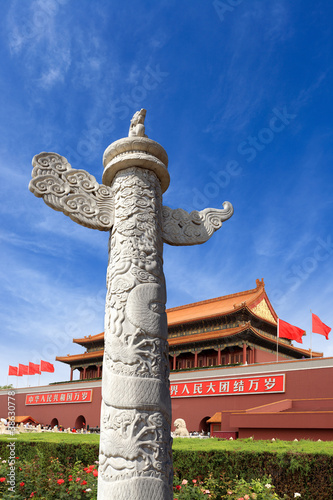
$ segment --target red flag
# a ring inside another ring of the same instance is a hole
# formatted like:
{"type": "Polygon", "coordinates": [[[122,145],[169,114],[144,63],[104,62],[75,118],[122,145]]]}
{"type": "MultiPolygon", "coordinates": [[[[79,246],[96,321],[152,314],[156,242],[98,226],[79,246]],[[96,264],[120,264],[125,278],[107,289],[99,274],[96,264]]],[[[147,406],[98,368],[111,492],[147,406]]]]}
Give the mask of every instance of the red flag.
{"type": "Polygon", "coordinates": [[[18,376],[27,375],[29,375],[29,367],[27,365],[19,364],[18,369],[18,376]]]}
{"type": "Polygon", "coordinates": [[[288,339],[297,341],[298,343],[302,343],[302,337],[305,333],[305,331],[284,321],[280,319],[278,321],[278,336],[284,338],[288,338],[288,339]]]}
{"type": "Polygon", "coordinates": [[[41,371],[53,373],[54,371],[54,365],[48,362],[41,360],[40,367],[40,369],[41,371]]]}
{"type": "Polygon", "coordinates": [[[331,328],[322,322],[319,318],[319,317],[312,313],[312,332],[315,333],[321,334],[325,336],[328,341],[328,336],[331,330],[331,328]]]}
{"type": "Polygon", "coordinates": [[[18,376],[18,369],[19,368],[15,367],[9,365],[8,375],[10,376],[14,375],[12,376],[18,376]]]}
{"type": "Polygon", "coordinates": [[[39,365],[31,362],[29,362],[29,375],[40,374],[40,369],[39,365]]]}

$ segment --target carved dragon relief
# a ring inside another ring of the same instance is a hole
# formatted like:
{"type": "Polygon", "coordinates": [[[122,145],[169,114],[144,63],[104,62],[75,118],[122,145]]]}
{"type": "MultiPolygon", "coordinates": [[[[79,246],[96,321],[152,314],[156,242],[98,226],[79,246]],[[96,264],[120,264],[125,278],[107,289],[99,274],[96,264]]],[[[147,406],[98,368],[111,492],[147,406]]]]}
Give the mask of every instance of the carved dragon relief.
{"type": "MultiPolygon", "coordinates": [[[[47,205],[54,209],[63,213],[79,224],[89,228],[108,231],[112,228],[114,221],[114,194],[112,188],[98,183],[94,177],[83,170],[73,169],[66,158],[56,153],[49,153],[43,152],[33,158],[33,164],[32,179],[29,185],[30,191],[38,197],[42,197],[47,205]]],[[[177,246],[201,244],[205,242],[221,227],[223,222],[231,217],[233,213],[233,208],[230,202],[223,202],[223,209],[208,208],[201,211],[193,211],[189,213],[182,209],[172,209],[166,206],[162,206],[162,238],[164,243],[177,246]]],[[[124,219],[122,232],[125,237],[134,230],[130,223],[124,219]]],[[[123,212],[125,219],[132,207],[124,207],[123,212]]],[[[146,215],[142,214],[142,224],[146,215]]]]}
{"type": "Polygon", "coordinates": [[[113,409],[102,416],[104,425],[104,431],[106,435],[105,444],[105,451],[102,455],[102,461],[100,464],[102,474],[109,480],[117,473],[119,480],[127,470],[133,471],[134,467],[133,461],[140,457],[142,458],[140,470],[135,472],[138,474],[150,470],[157,469],[159,476],[163,471],[163,462],[165,459],[161,445],[165,441],[170,438],[167,434],[167,427],[163,419],[159,413],[139,412],[135,410],[120,411],[113,409]],[[159,457],[164,458],[162,462],[159,457]]]}
{"type": "MultiPolygon", "coordinates": [[[[160,296],[165,306],[164,279],[162,268],[162,246],[159,242],[156,213],[155,191],[158,191],[158,182],[155,175],[142,169],[130,168],[118,173],[114,180],[113,187],[115,195],[115,222],[110,241],[110,252],[112,257],[108,279],[108,288],[110,292],[107,297],[107,302],[114,317],[114,321],[105,345],[106,367],[112,372],[114,380],[125,375],[149,378],[159,375],[153,373],[154,361],[162,347],[156,335],[154,324],[149,321],[159,315],[149,309],[150,302],[154,306],[160,296]],[[139,300],[140,308],[136,308],[139,300]]],[[[144,384],[148,384],[144,392],[149,395],[149,381],[145,380],[144,384]]],[[[128,393],[120,395],[124,399],[129,400],[128,393]]],[[[119,397],[116,402],[119,406],[119,397]]]]}
{"type": "MultiPolygon", "coordinates": [[[[167,333],[165,309],[166,296],[162,262],[163,244],[159,229],[161,213],[161,191],[156,174],[144,169],[135,167],[117,173],[112,186],[115,198],[114,226],[110,234],[110,259],[107,279],[108,289],[106,305],[111,322],[106,327],[103,378],[103,385],[108,389],[103,391],[100,460],[100,490],[108,483],[108,494],[112,493],[112,498],[123,498],[120,483],[129,479],[133,481],[143,477],[149,477],[151,483],[144,485],[146,498],[154,498],[153,492],[156,485],[152,480],[169,484],[172,475],[172,462],[166,451],[170,448],[169,435],[171,412],[168,380],[169,370],[167,351],[167,333]]],[[[157,498],[170,498],[172,493],[170,486],[167,493],[158,493],[157,498]]],[[[130,496],[128,484],[126,499],[130,496]]]]}
{"type": "Polygon", "coordinates": [[[103,429],[103,439],[101,439],[101,448],[99,470],[105,481],[101,486],[108,484],[107,492],[111,494],[111,498],[120,499],[136,498],[159,499],[172,497],[172,472],[171,439],[169,425],[159,412],[139,412],[135,410],[127,410],[121,411],[111,408],[106,413],[102,413],[103,429]],[[125,495],[122,486],[122,482],[130,479],[125,495]],[[131,490],[130,485],[139,480],[136,484],[136,495],[131,490]],[[141,480],[149,478],[149,482],[141,480]],[[142,496],[137,496],[138,490],[142,496]]]}

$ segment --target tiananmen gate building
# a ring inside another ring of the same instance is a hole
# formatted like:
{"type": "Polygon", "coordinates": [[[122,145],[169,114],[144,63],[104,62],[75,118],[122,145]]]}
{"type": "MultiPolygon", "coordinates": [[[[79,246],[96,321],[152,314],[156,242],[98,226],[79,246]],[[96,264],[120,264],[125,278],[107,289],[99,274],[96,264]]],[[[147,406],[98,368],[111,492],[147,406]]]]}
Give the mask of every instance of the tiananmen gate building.
{"type": "MultiPolygon", "coordinates": [[[[212,435],[223,437],[242,437],[294,439],[303,438],[333,440],[333,358],[323,358],[323,354],[293,346],[291,340],[279,338],[277,356],[277,315],[268,298],[263,280],[256,280],[256,288],[167,310],[169,342],[170,386],[173,420],[180,418],[185,420],[189,431],[210,431],[212,435]]],[[[55,360],[69,364],[70,381],[39,387],[16,389],[16,410],[18,415],[29,415],[42,424],[81,428],[83,426],[96,427],[100,425],[101,379],[103,369],[104,333],[72,340],[86,349],[82,354],[59,356],[55,360]],[[73,380],[76,369],[79,373],[79,380],[73,380]]],[[[0,394],[1,416],[5,416],[4,405],[6,394],[3,390],[0,394]]]]}

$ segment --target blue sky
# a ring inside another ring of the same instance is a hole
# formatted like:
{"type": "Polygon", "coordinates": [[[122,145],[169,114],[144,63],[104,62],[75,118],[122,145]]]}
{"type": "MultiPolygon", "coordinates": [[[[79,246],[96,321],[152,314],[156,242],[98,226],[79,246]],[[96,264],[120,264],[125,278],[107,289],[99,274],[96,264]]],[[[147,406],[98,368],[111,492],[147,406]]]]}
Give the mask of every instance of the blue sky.
{"type": "MultiPolygon", "coordinates": [[[[42,359],[53,362],[56,355],[83,352],[81,347],[72,344],[72,338],[103,332],[108,234],[81,227],[60,213],[53,211],[28,191],[32,156],[42,151],[54,151],[67,157],[73,167],[86,169],[101,183],[103,152],[111,142],[127,135],[131,115],[142,107],[147,108],[146,133],[168,150],[171,184],[163,199],[166,205],[187,210],[219,207],[226,199],[234,205],[235,214],[207,244],[193,247],[163,247],[169,307],[254,288],[256,278],[264,278],[267,292],[279,317],[308,331],[302,346],[310,347],[310,308],[327,324],[333,326],[332,131],[332,32],[333,6],[329,0],[277,0],[273,2],[230,0],[200,2],[104,0],[14,0],[0,3],[1,112],[0,116],[1,220],[0,234],[1,310],[0,384],[6,383],[8,366],[42,359]]],[[[313,334],[313,349],[333,357],[333,340],[313,334]]],[[[41,382],[69,379],[69,367],[56,362],[56,373],[42,376],[41,382]]],[[[37,383],[37,376],[28,383],[37,383]]]]}

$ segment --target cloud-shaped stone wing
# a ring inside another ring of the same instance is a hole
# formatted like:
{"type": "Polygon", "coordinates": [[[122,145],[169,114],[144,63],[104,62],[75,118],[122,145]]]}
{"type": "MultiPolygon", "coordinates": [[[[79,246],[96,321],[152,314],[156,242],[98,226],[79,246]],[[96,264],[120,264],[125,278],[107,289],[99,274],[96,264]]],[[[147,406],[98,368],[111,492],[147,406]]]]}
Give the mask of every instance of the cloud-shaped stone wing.
{"type": "Polygon", "coordinates": [[[32,163],[33,167],[32,174],[32,179],[29,185],[30,191],[38,197],[42,197],[45,203],[55,210],[62,212],[74,221],[83,226],[104,231],[109,231],[113,224],[114,212],[114,200],[111,188],[107,186],[98,184],[95,178],[86,171],[72,169],[66,158],[54,153],[49,153],[43,152],[33,157],[32,163]]]}
{"type": "Polygon", "coordinates": [[[233,208],[232,204],[228,202],[223,202],[223,209],[218,209],[208,208],[201,211],[193,211],[189,213],[182,209],[174,209],[164,206],[162,215],[163,223],[163,241],[171,245],[180,246],[200,244],[204,243],[211,237],[213,233],[221,227],[223,222],[228,219],[233,215],[233,208]]]}

